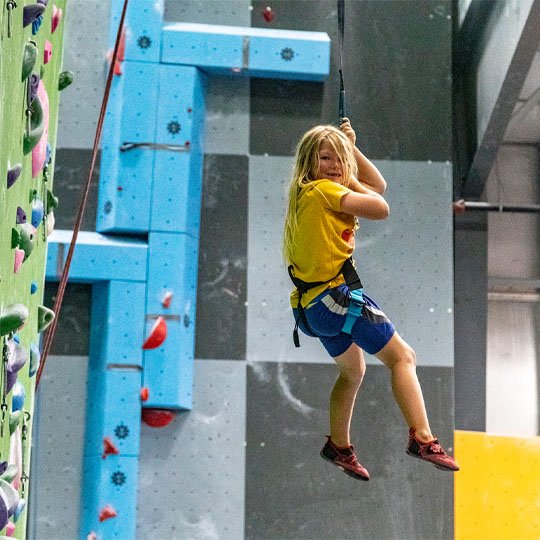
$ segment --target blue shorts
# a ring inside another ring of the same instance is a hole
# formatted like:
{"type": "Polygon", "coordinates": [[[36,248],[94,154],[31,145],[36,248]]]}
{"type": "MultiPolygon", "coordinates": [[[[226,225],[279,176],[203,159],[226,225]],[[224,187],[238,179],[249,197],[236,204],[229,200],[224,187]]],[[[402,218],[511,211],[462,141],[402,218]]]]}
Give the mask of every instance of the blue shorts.
{"type": "MultiPolygon", "coordinates": [[[[313,300],[304,310],[309,327],[317,335],[329,354],[333,357],[343,354],[350,346],[354,342],[369,354],[376,354],[388,343],[395,331],[395,327],[373,300],[364,294],[365,305],[362,310],[362,314],[355,321],[350,335],[340,331],[344,324],[350,301],[350,293],[346,284],[342,284],[337,287],[327,289],[313,300]]],[[[300,318],[297,324],[304,334],[310,335],[300,318]]],[[[294,318],[298,318],[298,310],[293,308],[294,318]]]]}

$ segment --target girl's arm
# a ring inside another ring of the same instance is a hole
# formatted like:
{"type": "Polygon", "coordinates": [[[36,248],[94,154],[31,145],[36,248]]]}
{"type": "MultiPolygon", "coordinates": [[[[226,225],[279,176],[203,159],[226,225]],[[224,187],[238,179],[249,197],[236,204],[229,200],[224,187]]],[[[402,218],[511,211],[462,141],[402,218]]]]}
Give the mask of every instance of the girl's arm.
{"type": "MultiPolygon", "coordinates": [[[[354,155],[357,165],[358,170],[359,182],[369,189],[381,195],[385,192],[386,186],[386,182],[381,174],[372,162],[355,146],[354,149],[354,155]]],[[[343,122],[340,126],[340,129],[349,139],[354,146],[356,142],[356,135],[352,127],[348,118],[344,118],[343,122]]],[[[357,192],[356,186],[350,188],[357,192]]]]}
{"type": "Polygon", "coordinates": [[[340,207],[342,212],[367,219],[376,220],[386,219],[389,214],[389,206],[381,195],[364,186],[358,181],[358,191],[351,191],[342,196],[340,200],[340,207]]]}

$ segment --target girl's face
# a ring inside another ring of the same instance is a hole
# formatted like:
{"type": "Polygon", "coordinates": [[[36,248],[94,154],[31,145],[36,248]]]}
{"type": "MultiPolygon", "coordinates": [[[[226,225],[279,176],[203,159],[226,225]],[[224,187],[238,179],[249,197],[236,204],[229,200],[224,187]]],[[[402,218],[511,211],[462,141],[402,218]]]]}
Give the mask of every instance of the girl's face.
{"type": "Polygon", "coordinates": [[[342,176],[342,164],[337,154],[330,143],[327,141],[323,141],[319,150],[319,165],[317,179],[328,179],[341,184],[342,176]]]}

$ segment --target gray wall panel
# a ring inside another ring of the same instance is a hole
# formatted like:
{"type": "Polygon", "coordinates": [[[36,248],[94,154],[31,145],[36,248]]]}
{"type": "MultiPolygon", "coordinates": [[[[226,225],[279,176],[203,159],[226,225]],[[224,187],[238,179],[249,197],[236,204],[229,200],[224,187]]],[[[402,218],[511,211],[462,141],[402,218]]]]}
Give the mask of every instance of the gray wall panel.
{"type": "Polygon", "coordinates": [[[79,517],[82,483],[82,471],[85,422],[86,396],[87,392],[86,385],[88,358],[75,356],[49,356],[40,384],[35,410],[36,415],[32,442],[31,489],[29,538],[37,540],[72,540],[79,537],[79,517]]]}
{"type": "MultiPolygon", "coordinates": [[[[356,481],[318,456],[328,430],[328,399],[338,370],[328,365],[284,364],[257,362],[248,368],[247,402],[246,521],[246,538],[251,540],[282,539],[432,539],[453,537],[453,476],[407,456],[404,451],[408,438],[408,429],[392,396],[388,370],[381,366],[369,366],[357,400],[351,431],[351,436],[361,463],[370,471],[371,479],[368,483],[356,481]]],[[[451,449],[453,437],[452,390],[453,369],[428,367],[418,370],[433,431],[439,436],[442,444],[451,449]]]]}
{"type": "MultiPolygon", "coordinates": [[[[392,162],[375,162],[389,183],[386,195],[391,209],[389,218],[383,222],[362,220],[356,239],[355,259],[367,294],[375,300],[393,321],[399,332],[416,349],[419,365],[453,366],[453,273],[451,193],[452,189],[452,166],[444,163],[392,162]]],[[[248,290],[247,357],[253,361],[286,361],[331,362],[320,345],[306,336],[301,338],[302,348],[295,349],[291,337],[293,322],[289,306],[288,295],[292,287],[283,264],[280,250],[286,202],[286,189],[292,169],[292,158],[251,156],[250,162],[249,234],[248,239],[248,290]]]]}
{"type": "Polygon", "coordinates": [[[245,456],[246,364],[233,361],[196,360],[193,411],[179,413],[169,425],[163,428],[142,427],[137,526],[137,538],[141,540],[154,539],[172,540],[191,539],[242,539],[244,527],[245,456]]]}
{"type": "MultiPolygon", "coordinates": [[[[416,0],[412,2],[399,0],[346,1],[345,14],[344,72],[347,112],[356,128],[360,147],[373,157],[379,159],[444,161],[451,158],[451,1],[416,0]]],[[[269,3],[265,0],[253,0],[252,26],[327,32],[332,40],[330,75],[324,84],[254,81],[252,85],[251,124],[251,154],[292,155],[299,135],[315,123],[336,123],[338,114],[339,79],[338,75],[339,59],[337,8],[335,0],[313,0],[307,1],[275,0],[270,4],[275,14],[275,20],[269,25],[261,15],[269,3]]]]}
{"type": "Polygon", "coordinates": [[[164,19],[167,21],[174,21],[207,24],[214,24],[238,26],[250,26],[251,16],[251,6],[250,0],[228,0],[225,2],[222,0],[165,0],[165,8],[164,19]]]}
{"type": "Polygon", "coordinates": [[[66,29],[64,49],[63,69],[74,72],[74,83],[61,94],[60,102],[57,147],[62,148],[92,148],[104,90],[108,66],[107,58],[110,3],[99,0],[84,1],[76,0],[69,2],[66,11],[66,29]]]}

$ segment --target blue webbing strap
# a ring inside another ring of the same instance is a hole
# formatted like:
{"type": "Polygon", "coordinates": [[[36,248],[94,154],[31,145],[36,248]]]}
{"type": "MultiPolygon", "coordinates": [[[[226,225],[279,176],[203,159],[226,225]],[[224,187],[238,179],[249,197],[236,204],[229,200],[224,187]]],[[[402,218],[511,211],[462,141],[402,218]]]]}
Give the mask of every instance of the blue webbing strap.
{"type": "Polygon", "coordinates": [[[363,293],[361,288],[359,288],[350,292],[350,302],[347,313],[346,317],[345,322],[341,331],[342,332],[350,335],[354,324],[356,322],[357,318],[361,316],[365,301],[363,297],[363,293]]]}

